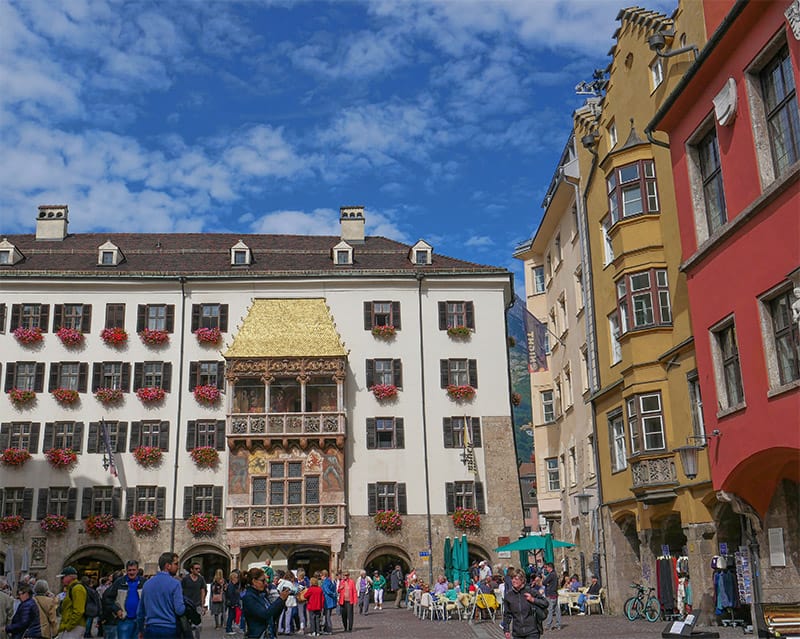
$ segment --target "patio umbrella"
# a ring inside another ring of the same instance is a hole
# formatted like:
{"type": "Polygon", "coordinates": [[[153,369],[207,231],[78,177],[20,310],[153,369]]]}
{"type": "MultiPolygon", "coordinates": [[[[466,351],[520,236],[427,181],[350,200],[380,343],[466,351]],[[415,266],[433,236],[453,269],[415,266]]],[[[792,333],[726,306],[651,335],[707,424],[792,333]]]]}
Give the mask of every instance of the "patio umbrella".
{"type": "Polygon", "coordinates": [[[445,575],[448,582],[453,582],[453,560],[451,544],[451,539],[448,537],[446,537],[444,543],[444,565],[445,575]]]}
{"type": "Polygon", "coordinates": [[[519,539],[506,545],[496,548],[495,551],[515,551],[524,550],[528,551],[539,550],[546,550],[547,543],[552,543],[552,548],[569,547],[573,547],[574,543],[553,539],[551,534],[545,535],[530,535],[519,539]]]}
{"type": "Polygon", "coordinates": [[[463,534],[461,538],[460,561],[460,582],[462,585],[462,589],[466,589],[470,582],[470,576],[469,569],[470,565],[469,558],[469,547],[466,534],[463,534]]]}
{"type": "Polygon", "coordinates": [[[16,571],[14,563],[14,549],[12,545],[8,543],[5,554],[5,572],[6,580],[13,591],[16,587],[17,582],[16,575],[16,571]]]}
{"type": "Polygon", "coordinates": [[[550,563],[554,562],[554,541],[551,534],[545,534],[545,545],[543,553],[543,558],[545,563],[550,563]]]}

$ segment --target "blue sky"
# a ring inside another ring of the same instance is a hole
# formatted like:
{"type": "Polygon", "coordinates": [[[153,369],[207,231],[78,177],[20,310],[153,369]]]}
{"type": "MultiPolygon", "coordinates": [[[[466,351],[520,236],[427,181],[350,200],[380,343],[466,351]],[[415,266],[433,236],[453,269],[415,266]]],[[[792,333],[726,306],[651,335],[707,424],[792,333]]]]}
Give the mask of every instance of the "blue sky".
{"type": "MultiPolygon", "coordinates": [[[[301,2],[278,1],[214,2],[148,2],[0,0],[0,234],[32,232],[38,204],[70,204],[70,231],[300,233],[338,234],[338,206],[358,204],[367,206],[367,233],[411,243],[422,237],[442,254],[513,269],[521,285],[519,263],[511,257],[514,246],[532,234],[542,214],[540,205],[569,132],[572,111],[583,102],[573,87],[606,65],[621,2],[600,0],[301,2]]],[[[651,0],[634,4],[670,12],[678,2],[651,0]]]]}

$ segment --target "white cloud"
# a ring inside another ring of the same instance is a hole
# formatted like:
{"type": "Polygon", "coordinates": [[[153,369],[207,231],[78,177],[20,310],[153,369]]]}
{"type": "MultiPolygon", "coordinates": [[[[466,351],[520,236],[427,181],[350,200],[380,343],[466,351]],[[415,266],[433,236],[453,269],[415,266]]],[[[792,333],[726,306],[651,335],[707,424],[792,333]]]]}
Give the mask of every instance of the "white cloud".
{"type": "Polygon", "coordinates": [[[465,241],[464,245],[469,247],[484,248],[494,245],[495,242],[488,236],[483,235],[481,236],[472,236],[465,241]]]}

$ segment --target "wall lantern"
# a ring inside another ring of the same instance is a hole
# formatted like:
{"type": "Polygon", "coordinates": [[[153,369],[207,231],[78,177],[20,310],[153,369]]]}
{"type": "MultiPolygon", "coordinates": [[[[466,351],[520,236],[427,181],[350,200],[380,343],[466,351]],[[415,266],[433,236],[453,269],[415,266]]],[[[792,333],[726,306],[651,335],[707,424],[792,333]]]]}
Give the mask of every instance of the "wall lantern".
{"type": "Polygon", "coordinates": [[[720,431],[716,429],[709,435],[705,436],[691,436],[687,437],[687,444],[677,448],[672,452],[678,452],[681,465],[684,473],[687,478],[691,480],[697,477],[699,464],[699,451],[704,449],[707,444],[708,437],[720,437],[720,431]]]}
{"type": "Polygon", "coordinates": [[[588,515],[590,511],[590,500],[593,495],[586,493],[581,493],[576,495],[575,496],[579,512],[582,515],[588,515]]]}

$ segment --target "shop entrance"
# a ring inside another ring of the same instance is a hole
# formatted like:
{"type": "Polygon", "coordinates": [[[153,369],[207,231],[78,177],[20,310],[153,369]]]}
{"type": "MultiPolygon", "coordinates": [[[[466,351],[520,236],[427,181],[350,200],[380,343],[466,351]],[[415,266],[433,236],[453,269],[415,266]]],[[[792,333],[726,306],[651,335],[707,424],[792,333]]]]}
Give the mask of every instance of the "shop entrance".
{"type": "Polygon", "coordinates": [[[71,555],[67,556],[64,561],[64,566],[70,565],[76,568],[79,577],[88,576],[92,581],[93,585],[99,584],[100,579],[124,568],[124,562],[116,552],[107,547],[90,545],[82,547],[71,555]]]}

